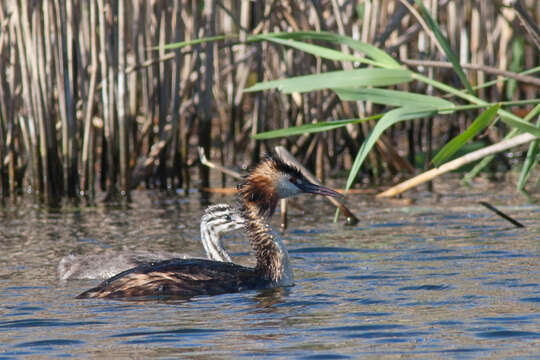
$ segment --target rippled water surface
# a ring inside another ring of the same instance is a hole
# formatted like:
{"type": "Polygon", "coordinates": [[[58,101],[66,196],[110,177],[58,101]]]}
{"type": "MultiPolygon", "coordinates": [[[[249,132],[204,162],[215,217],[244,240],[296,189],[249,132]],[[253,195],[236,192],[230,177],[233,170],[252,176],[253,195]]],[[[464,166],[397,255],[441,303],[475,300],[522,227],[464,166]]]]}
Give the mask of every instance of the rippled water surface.
{"type": "MultiPolygon", "coordinates": [[[[203,256],[198,227],[201,207],[197,193],[188,198],[165,199],[152,192],[139,192],[129,209],[100,207],[90,208],[66,208],[55,213],[26,204],[1,211],[0,219],[0,358],[87,356],[92,357],[237,358],[301,358],[305,359],[388,358],[540,358],[540,206],[527,204],[520,196],[508,196],[495,188],[488,193],[448,193],[437,199],[431,195],[421,196],[413,203],[378,201],[357,195],[347,199],[350,206],[362,219],[354,228],[331,223],[333,209],[322,198],[302,199],[299,204],[310,211],[303,213],[295,208],[290,209],[289,228],[281,235],[289,249],[295,273],[296,285],[290,288],[194,298],[188,301],[153,301],[143,302],[73,299],[79,292],[96,285],[97,281],[75,281],[59,284],[55,278],[56,265],[61,257],[70,253],[97,253],[107,250],[133,249],[180,252],[203,256]],[[479,200],[489,201],[527,226],[523,229],[518,228],[476,204],[479,200]]],[[[231,234],[225,241],[235,260],[243,264],[252,264],[248,244],[241,234],[231,234]]],[[[226,197],[213,197],[211,203],[232,201],[226,197]]],[[[277,216],[273,219],[274,227],[279,225],[277,216]]]]}

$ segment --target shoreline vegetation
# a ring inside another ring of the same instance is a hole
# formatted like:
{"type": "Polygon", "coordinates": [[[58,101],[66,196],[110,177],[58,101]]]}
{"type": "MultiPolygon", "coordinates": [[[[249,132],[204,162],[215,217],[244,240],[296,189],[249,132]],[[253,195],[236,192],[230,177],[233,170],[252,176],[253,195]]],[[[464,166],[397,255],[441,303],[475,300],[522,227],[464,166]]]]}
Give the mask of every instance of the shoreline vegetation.
{"type": "Polygon", "coordinates": [[[482,152],[474,168],[465,175],[466,182],[487,167],[494,171],[507,171],[513,166],[520,166],[519,190],[537,188],[536,170],[539,160],[540,114],[540,3],[533,0],[478,1],[466,0],[265,1],[219,0],[191,1],[61,0],[6,0],[0,6],[0,196],[3,202],[27,193],[46,205],[57,206],[65,199],[94,201],[97,187],[107,194],[106,200],[129,199],[130,190],[138,186],[165,189],[209,188],[209,169],[198,159],[199,146],[214,163],[227,167],[255,164],[263,154],[280,144],[323,181],[330,174],[348,174],[345,192],[360,183],[377,183],[406,180],[423,171],[439,171],[462,155],[482,152]],[[500,155],[512,149],[512,156],[500,155]]]}

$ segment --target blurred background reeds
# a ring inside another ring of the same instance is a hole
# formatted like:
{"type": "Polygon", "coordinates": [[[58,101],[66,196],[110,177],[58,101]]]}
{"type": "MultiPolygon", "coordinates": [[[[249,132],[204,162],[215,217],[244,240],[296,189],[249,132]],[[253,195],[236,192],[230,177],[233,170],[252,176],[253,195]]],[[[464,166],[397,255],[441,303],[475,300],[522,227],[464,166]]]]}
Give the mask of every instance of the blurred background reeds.
{"type": "MultiPolygon", "coordinates": [[[[45,204],[56,205],[64,199],[94,199],[96,190],[104,191],[107,199],[128,198],[130,190],[138,186],[170,190],[209,186],[209,169],[198,161],[197,147],[202,147],[213,160],[227,166],[250,165],[275,145],[283,145],[322,180],[328,174],[346,174],[373,125],[373,120],[327,132],[306,134],[275,140],[255,140],[252,135],[270,130],[339,119],[363,118],[381,111],[382,106],[366,101],[344,102],[331,90],[286,94],[272,91],[248,93],[243,90],[261,81],[343,69],[352,65],[334,61],[268,42],[246,42],[248,36],[273,32],[322,31],[346,35],[382,49],[410,69],[460,89],[463,83],[424,23],[414,0],[366,0],[256,1],[238,0],[172,1],[110,0],[3,0],[0,5],[0,191],[2,200],[28,192],[45,204]],[[164,50],[166,44],[212,37],[230,34],[221,41],[196,42],[177,50],[164,50]]],[[[534,25],[540,23],[540,3],[536,0],[511,1],[431,0],[422,2],[436,20],[458,58],[475,93],[487,102],[534,99],[539,95],[540,35],[534,25]]],[[[435,151],[468,127],[478,114],[478,108],[441,117],[437,116],[395,124],[380,137],[362,167],[358,180],[381,183],[428,167],[435,151]]],[[[481,146],[497,143],[509,132],[506,124],[499,122],[480,135],[481,146]]],[[[440,97],[440,91],[426,83],[414,82],[398,85],[400,90],[440,97]]],[[[501,155],[491,166],[504,171],[511,167],[510,159],[501,155]]],[[[519,117],[524,117],[533,105],[507,108],[519,117]]],[[[335,45],[336,50],[348,51],[342,46],[335,45]]]]}

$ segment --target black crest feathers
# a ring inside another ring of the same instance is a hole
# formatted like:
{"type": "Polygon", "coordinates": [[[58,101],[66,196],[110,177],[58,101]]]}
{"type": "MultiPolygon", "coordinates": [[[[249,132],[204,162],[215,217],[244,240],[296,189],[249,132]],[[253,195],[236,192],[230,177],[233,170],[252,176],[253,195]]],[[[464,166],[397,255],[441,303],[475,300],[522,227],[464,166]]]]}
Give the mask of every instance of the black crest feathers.
{"type": "Polygon", "coordinates": [[[299,169],[286,163],[275,154],[266,154],[264,158],[257,164],[237,187],[239,199],[243,204],[250,204],[256,206],[260,215],[266,217],[270,217],[273,213],[278,202],[279,198],[275,189],[275,181],[280,174],[287,174],[299,180],[305,178],[299,169]]]}

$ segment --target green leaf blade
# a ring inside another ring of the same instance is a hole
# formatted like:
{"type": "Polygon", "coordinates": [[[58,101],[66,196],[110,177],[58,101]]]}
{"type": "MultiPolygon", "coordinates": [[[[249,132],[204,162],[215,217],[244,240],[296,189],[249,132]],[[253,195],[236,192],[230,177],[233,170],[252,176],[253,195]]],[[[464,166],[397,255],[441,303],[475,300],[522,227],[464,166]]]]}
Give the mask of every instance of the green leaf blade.
{"type": "Polygon", "coordinates": [[[540,128],[528,122],[508,111],[499,108],[498,114],[501,116],[501,120],[508,125],[514,127],[523,132],[527,132],[539,138],[540,138],[540,128]]]}
{"type": "Polygon", "coordinates": [[[423,107],[427,106],[439,109],[451,109],[455,105],[451,102],[437,97],[401,91],[375,88],[347,88],[343,89],[333,89],[342,101],[371,101],[378,104],[382,104],[390,106],[397,106],[401,107],[410,106],[419,106],[423,107]]]}
{"type": "Polygon", "coordinates": [[[432,116],[437,113],[437,109],[430,107],[419,108],[415,107],[401,107],[387,112],[375,125],[362,145],[356,156],[352,167],[349,173],[345,189],[345,193],[351,188],[363,163],[369,152],[375,144],[377,140],[384,131],[391,126],[401,121],[432,116]]]}
{"type": "Polygon", "coordinates": [[[495,104],[480,114],[463,133],[455,137],[440,150],[432,160],[433,164],[438,167],[463,146],[464,144],[486,128],[493,120],[497,113],[500,107],[500,104],[495,104]]]}
{"type": "Polygon", "coordinates": [[[293,40],[286,40],[281,38],[263,35],[258,37],[258,38],[277,43],[287,46],[295,48],[304,52],[327,59],[337,61],[356,61],[363,62],[364,59],[357,57],[353,55],[344,53],[340,51],[321,46],[293,40]]]}
{"type": "MultiPolygon", "coordinates": [[[[215,36],[183,41],[174,43],[170,43],[163,46],[163,49],[168,50],[170,50],[179,49],[187,46],[200,44],[210,42],[225,40],[227,37],[226,35],[219,35],[215,36]]],[[[161,48],[161,46],[156,46],[151,48],[154,50],[157,50],[161,48]]]]}
{"type": "Polygon", "coordinates": [[[331,88],[343,88],[365,86],[387,86],[409,82],[412,79],[410,70],[400,69],[393,69],[363,68],[362,69],[346,70],[336,71],[281,79],[258,83],[244,90],[246,92],[251,92],[277,88],[284,93],[291,93],[296,92],[300,93],[331,88]]]}
{"type": "Polygon", "coordinates": [[[449,61],[452,63],[454,70],[458,76],[462,83],[470,94],[474,94],[472,87],[469,82],[457,57],[451,47],[449,43],[438,24],[433,18],[423,4],[421,0],[415,0],[416,4],[420,7],[423,16],[431,30],[434,34],[438,42],[442,48],[449,61]]]}
{"type": "MultiPolygon", "coordinates": [[[[533,169],[537,166],[540,160],[540,139],[532,141],[529,147],[526,158],[523,164],[517,186],[518,190],[523,191],[525,190],[525,186],[528,179],[531,174],[533,169]]],[[[526,117],[531,120],[533,116],[540,111],[540,104],[537,104],[526,117]]],[[[540,127],[540,116],[538,116],[536,123],[536,127],[540,127]]]]}
{"type": "Polygon", "coordinates": [[[366,121],[378,119],[382,117],[381,113],[380,115],[375,115],[367,118],[357,119],[347,119],[341,120],[307,124],[297,126],[288,128],[284,128],[265,132],[254,135],[253,138],[257,140],[263,140],[275,138],[299,135],[328,131],[345,126],[349,124],[354,124],[366,121]]]}
{"type": "Polygon", "coordinates": [[[384,51],[378,48],[347,36],[326,32],[298,31],[300,32],[282,32],[260,35],[251,37],[250,40],[258,40],[263,37],[267,40],[270,37],[274,38],[298,40],[313,40],[324,41],[343,44],[348,46],[352,49],[363,53],[381,66],[388,68],[401,68],[401,64],[384,51]]]}

